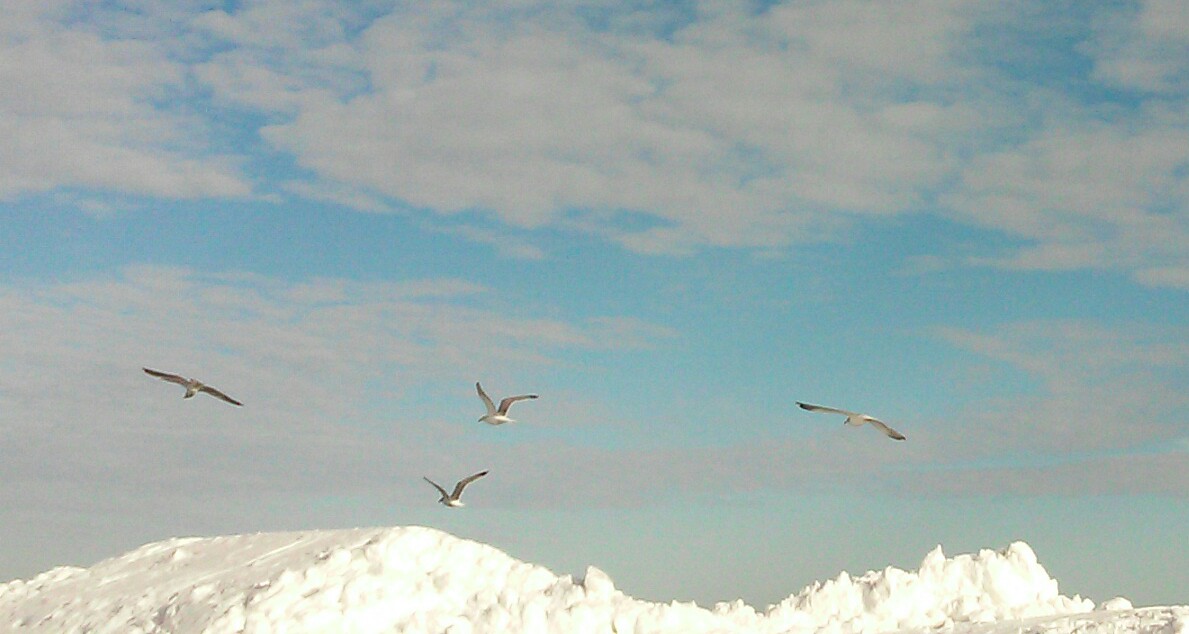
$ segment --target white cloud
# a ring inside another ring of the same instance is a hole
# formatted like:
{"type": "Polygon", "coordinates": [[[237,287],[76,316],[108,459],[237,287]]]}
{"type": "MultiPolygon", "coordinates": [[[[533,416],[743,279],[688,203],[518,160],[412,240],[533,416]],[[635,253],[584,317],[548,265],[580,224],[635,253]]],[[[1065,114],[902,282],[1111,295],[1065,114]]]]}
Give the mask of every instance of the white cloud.
{"type": "Polygon", "coordinates": [[[186,68],[168,57],[161,42],[110,38],[84,23],[64,21],[75,7],[73,3],[46,3],[39,8],[26,3],[0,25],[0,83],[6,87],[0,94],[0,135],[7,140],[0,148],[0,198],[64,187],[90,188],[174,198],[244,196],[250,192],[232,157],[209,150],[203,139],[204,120],[159,108],[155,104],[184,89],[186,68]]]}
{"type": "Polygon", "coordinates": [[[1140,270],[1137,274],[1137,280],[1144,284],[1155,287],[1168,287],[1189,290],[1189,265],[1185,266],[1178,266],[1158,267],[1140,270]]]}
{"type": "MultiPolygon", "coordinates": [[[[1021,84],[974,56],[966,41],[977,41],[980,21],[1001,27],[1012,20],[983,6],[925,1],[883,7],[851,2],[780,3],[761,13],[705,2],[684,20],[631,22],[632,28],[596,29],[570,14],[518,5],[477,8],[449,3],[385,14],[337,44],[353,52],[338,59],[369,79],[368,91],[330,86],[308,67],[248,88],[216,92],[258,106],[285,81],[289,116],[262,130],[264,137],[337,186],[376,192],[441,214],[481,209],[516,227],[582,226],[634,250],[647,253],[689,253],[707,245],[765,248],[820,237],[861,216],[913,213],[940,199],[953,217],[1007,233],[1031,244],[1025,250],[977,260],[984,265],[1039,269],[1100,267],[1135,271],[1180,266],[1185,259],[1185,116],[1178,109],[1156,106],[1106,116],[1049,86],[1021,84]],[[648,216],[655,226],[628,228],[615,225],[616,211],[648,216]],[[652,30],[659,22],[669,29],[663,39],[652,30]]],[[[234,67],[213,59],[206,72],[212,79],[242,65],[247,53],[239,52],[234,67]]],[[[269,27],[250,12],[224,18],[269,27]]]]}
{"type": "Polygon", "coordinates": [[[1084,47],[1094,59],[1094,77],[1106,83],[1123,88],[1161,93],[1184,93],[1189,85],[1189,6],[1177,0],[1141,0],[1114,11],[1106,13],[1099,19],[1097,36],[1084,47]]]}
{"type": "MultiPolygon", "coordinates": [[[[244,50],[215,58],[201,70],[220,96],[260,108],[270,103],[295,114],[262,130],[264,137],[325,179],[379,193],[443,213],[482,208],[521,228],[564,223],[569,210],[637,211],[672,225],[663,235],[654,229],[620,236],[623,243],[648,251],[669,251],[674,244],[746,246],[784,244],[813,224],[830,224],[815,217],[824,210],[842,209],[856,213],[895,213],[920,203],[920,192],[944,178],[951,160],[933,136],[939,129],[955,135],[974,115],[966,106],[881,96],[886,87],[948,77],[954,70],[946,53],[965,24],[955,5],[930,3],[872,14],[855,5],[817,4],[806,10],[781,7],[762,17],[719,7],[680,27],[668,42],[645,30],[597,31],[564,12],[501,7],[476,8],[444,3],[421,9],[403,9],[378,18],[359,34],[340,43],[352,50],[370,85],[365,93],[327,85],[309,65],[278,78],[278,65],[253,69],[259,58],[244,50]]],[[[266,30],[273,24],[258,18],[256,9],[218,17],[229,39],[248,45],[237,29],[266,30]]],[[[287,26],[260,37],[269,46],[288,41],[287,26]]]]}
{"type": "Polygon", "coordinates": [[[395,211],[394,207],[375,195],[371,195],[357,188],[345,187],[340,184],[324,182],[313,183],[301,181],[294,181],[283,185],[284,189],[306,199],[326,201],[344,207],[374,213],[390,213],[395,211]]]}
{"type": "MultiPolygon", "coordinates": [[[[430,214],[482,213],[506,227],[499,245],[510,257],[539,258],[540,248],[511,240],[519,230],[550,227],[582,230],[644,253],[690,253],[711,245],[774,251],[800,241],[828,239],[863,219],[926,211],[1007,234],[1025,245],[1020,250],[979,257],[974,263],[1025,269],[1101,268],[1131,272],[1142,283],[1181,288],[1174,273],[1189,262],[1187,153],[1189,117],[1178,96],[1184,80],[1185,10],[1179,2],[1148,0],[1131,8],[1093,8],[1062,17],[1060,36],[1025,38],[1022,24],[1045,12],[1011,5],[915,0],[884,6],[847,0],[780,3],[763,9],[703,1],[684,9],[586,4],[578,10],[531,2],[386,4],[259,0],[230,9],[170,8],[149,2],[139,11],[97,10],[89,23],[69,19],[72,6],[40,13],[27,4],[7,25],[0,79],[12,87],[0,100],[10,142],[0,153],[0,196],[70,186],[174,197],[243,196],[252,189],[241,174],[241,158],[220,151],[219,108],[264,115],[255,132],[266,144],[291,156],[304,171],[274,186],[291,194],[374,213],[413,207],[430,214]],[[1081,52],[1093,57],[1094,71],[1050,82],[1064,67],[1048,58],[1069,59],[1081,52]],[[1084,95],[1107,87],[1147,91],[1107,101],[1089,102],[1084,95]],[[1013,60],[1034,60],[1035,66],[1004,67],[1013,60]],[[1029,50],[1000,56],[1007,45],[1029,50]]],[[[472,242],[486,239],[471,228],[449,229],[472,242]]]]}
{"type": "Polygon", "coordinates": [[[1061,269],[1090,268],[1121,268],[1135,270],[1189,260],[1189,191],[1182,172],[1189,159],[1189,120],[1184,113],[1155,109],[1136,119],[1117,121],[1084,118],[1052,126],[1019,146],[977,158],[964,172],[962,186],[947,196],[947,202],[969,222],[1005,231],[1028,240],[1034,245],[995,262],[1013,268],[1061,269]]]}
{"type": "Polygon", "coordinates": [[[456,225],[450,226],[444,225],[424,224],[425,229],[435,232],[458,237],[470,242],[489,245],[494,248],[496,253],[508,258],[524,260],[542,260],[546,258],[545,251],[523,240],[517,235],[498,229],[485,229],[469,225],[456,225]]]}

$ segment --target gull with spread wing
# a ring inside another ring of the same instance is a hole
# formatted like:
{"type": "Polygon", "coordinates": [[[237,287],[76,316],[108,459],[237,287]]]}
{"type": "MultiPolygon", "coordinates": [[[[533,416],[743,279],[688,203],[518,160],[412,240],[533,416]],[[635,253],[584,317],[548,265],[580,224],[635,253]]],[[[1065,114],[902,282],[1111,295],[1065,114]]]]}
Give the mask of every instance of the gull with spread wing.
{"type": "Polygon", "coordinates": [[[896,431],[883,422],[868,415],[839,409],[797,402],[797,405],[803,409],[813,412],[841,414],[846,416],[845,424],[856,426],[868,423],[875,427],[889,437],[896,440],[904,440],[905,436],[896,431]]]}
{"type": "Polygon", "coordinates": [[[488,474],[487,470],[474,474],[463,479],[456,483],[453,492],[448,494],[444,488],[428,478],[423,476],[423,478],[440,492],[441,496],[438,502],[448,507],[457,508],[464,506],[460,499],[462,493],[465,487],[470,483],[488,474]]]}
{"type": "Polygon", "coordinates": [[[508,397],[501,400],[498,409],[494,404],[492,400],[484,391],[479,382],[476,382],[477,393],[484,403],[487,411],[487,414],[477,419],[481,422],[486,422],[492,425],[498,425],[515,421],[506,415],[511,405],[515,402],[528,399],[537,399],[538,395],[534,394],[530,394],[508,397]]]}
{"type": "Polygon", "coordinates": [[[222,392],[210,386],[204,384],[194,379],[188,378],[173,374],[162,372],[147,368],[142,368],[145,373],[164,381],[179,384],[187,389],[183,397],[185,399],[191,398],[196,394],[200,392],[204,392],[231,404],[242,407],[242,403],[228,396],[222,392]]]}

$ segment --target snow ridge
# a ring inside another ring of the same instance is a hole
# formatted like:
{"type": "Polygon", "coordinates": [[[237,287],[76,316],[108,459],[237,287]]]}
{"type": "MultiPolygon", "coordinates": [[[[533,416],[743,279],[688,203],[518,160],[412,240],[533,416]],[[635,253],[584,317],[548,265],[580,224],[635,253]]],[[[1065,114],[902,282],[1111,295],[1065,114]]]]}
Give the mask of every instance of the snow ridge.
{"type": "Polygon", "coordinates": [[[538,565],[521,562],[492,547],[429,528],[415,526],[174,539],[151,544],[87,568],[56,568],[29,580],[0,584],[0,631],[138,633],[394,632],[463,634],[480,632],[635,633],[732,633],[869,632],[944,628],[958,632],[994,632],[1012,620],[1029,619],[1031,631],[1115,631],[1128,618],[1124,631],[1188,632],[1189,607],[1136,611],[1124,600],[1111,601],[1098,611],[1088,599],[1063,597],[1028,545],[1018,541],[999,553],[991,550],[946,559],[939,546],[927,555],[916,573],[893,568],[816,583],[761,613],[739,601],[704,609],[692,603],[659,604],[635,599],[617,590],[608,575],[590,566],[581,579],[557,575],[538,565]],[[1055,630],[1044,625],[1044,618],[1054,618],[1055,630]]]}

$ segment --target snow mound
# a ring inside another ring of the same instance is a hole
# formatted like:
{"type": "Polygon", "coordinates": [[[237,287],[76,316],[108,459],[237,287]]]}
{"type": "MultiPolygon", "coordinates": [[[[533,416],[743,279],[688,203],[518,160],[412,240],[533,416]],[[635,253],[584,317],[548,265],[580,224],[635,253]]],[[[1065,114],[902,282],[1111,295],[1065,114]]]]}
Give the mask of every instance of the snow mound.
{"type": "Polygon", "coordinates": [[[769,619],[781,622],[779,629],[803,628],[822,629],[838,625],[852,631],[883,631],[914,627],[942,627],[961,622],[980,623],[1059,614],[1086,612],[1094,609],[1094,602],[1077,597],[1069,598],[1059,594],[1057,581],[1049,577],[1030,547],[1022,542],[1015,542],[1002,552],[983,550],[976,554],[946,559],[940,545],[926,556],[917,572],[907,572],[890,567],[880,572],[871,572],[853,579],[845,572],[832,582],[816,583],[781,603],[769,612],[769,619]]]}
{"type": "Polygon", "coordinates": [[[608,575],[590,566],[581,579],[556,575],[545,568],[517,560],[492,547],[422,526],[174,539],[148,545],[88,568],[56,568],[27,581],[19,580],[0,585],[0,631],[134,633],[394,632],[459,634],[485,632],[567,633],[730,633],[865,632],[932,629],[947,626],[955,632],[993,632],[1027,623],[1028,632],[1102,631],[1189,632],[1189,607],[1132,610],[1124,598],[1110,601],[1097,611],[1089,600],[1063,597],[1028,546],[1020,541],[1001,552],[988,551],[946,559],[939,548],[928,554],[917,573],[889,569],[815,584],[762,613],[738,601],[705,609],[691,603],[660,604],[635,599],[617,591],[608,575]]]}

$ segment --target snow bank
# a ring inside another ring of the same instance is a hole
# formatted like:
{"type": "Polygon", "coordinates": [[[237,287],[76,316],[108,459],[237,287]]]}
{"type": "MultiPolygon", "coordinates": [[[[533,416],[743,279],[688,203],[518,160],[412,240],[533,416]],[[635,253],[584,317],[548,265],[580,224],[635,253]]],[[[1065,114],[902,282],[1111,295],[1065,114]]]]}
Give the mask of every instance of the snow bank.
{"type": "Polygon", "coordinates": [[[1059,594],[1057,581],[1049,577],[1030,547],[1022,542],[1015,542],[1002,552],[984,550],[975,555],[963,555],[947,560],[939,546],[926,556],[917,572],[907,572],[890,567],[880,572],[869,572],[855,580],[843,572],[836,580],[816,583],[779,604],[769,615],[769,619],[778,622],[777,630],[796,629],[822,630],[840,627],[843,631],[883,631],[914,627],[940,627],[962,622],[975,623],[1018,619],[1047,615],[1086,612],[1094,608],[1093,602],[1079,597],[1069,598],[1059,594]]]}
{"type": "Polygon", "coordinates": [[[951,625],[955,632],[995,632],[1009,620],[1029,619],[1029,631],[1110,631],[1189,632],[1189,607],[1136,611],[1119,599],[1098,610],[1086,599],[1062,597],[1028,545],[1016,542],[1003,552],[988,551],[946,559],[939,548],[928,554],[917,573],[891,569],[815,584],[761,614],[739,601],[707,610],[690,603],[660,604],[637,600],[619,592],[606,574],[591,566],[581,579],[556,575],[543,567],[515,560],[497,549],[421,526],[177,539],[151,544],[86,569],[57,568],[29,580],[0,584],[0,631],[145,633],[388,632],[467,634],[485,632],[566,633],[770,633],[922,630],[951,625]]]}

